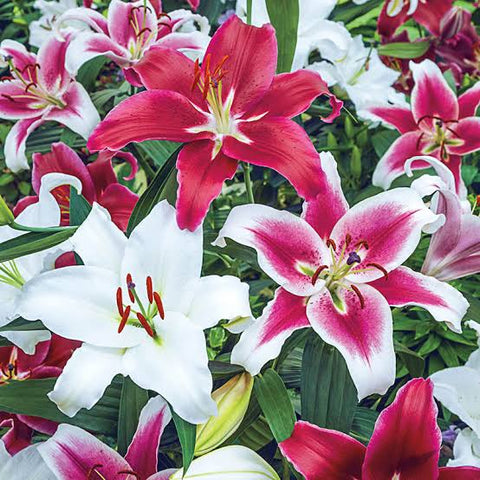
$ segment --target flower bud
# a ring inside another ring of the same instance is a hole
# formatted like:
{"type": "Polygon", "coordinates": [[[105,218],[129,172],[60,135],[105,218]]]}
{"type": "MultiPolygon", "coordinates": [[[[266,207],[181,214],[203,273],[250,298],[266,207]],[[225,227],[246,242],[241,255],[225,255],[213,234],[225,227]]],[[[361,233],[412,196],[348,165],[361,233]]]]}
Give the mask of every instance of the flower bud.
{"type": "Polygon", "coordinates": [[[197,426],[195,453],[196,456],[203,455],[215,449],[223,443],[237,430],[243,419],[249,404],[254,381],[252,376],[246,372],[235,376],[218,389],[213,392],[212,397],[217,404],[218,410],[218,416],[213,416],[205,423],[197,426]]]}
{"type": "Polygon", "coordinates": [[[0,196],[0,226],[3,226],[12,224],[14,220],[14,216],[12,212],[7,205],[3,198],[3,197],[0,196]]]}
{"type": "Polygon", "coordinates": [[[356,178],[360,178],[362,169],[361,156],[361,150],[356,146],[354,146],[352,150],[350,162],[350,167],[352,175],[356,178]]]}
{"type": "Polygon", "coordinates": [[[347,138],[351,139],[354,137],[355,133],[355,132],[352,120],[349,116],[346,116],[345,118],[344,127],[345,133],[347,137],[347,138]]]}

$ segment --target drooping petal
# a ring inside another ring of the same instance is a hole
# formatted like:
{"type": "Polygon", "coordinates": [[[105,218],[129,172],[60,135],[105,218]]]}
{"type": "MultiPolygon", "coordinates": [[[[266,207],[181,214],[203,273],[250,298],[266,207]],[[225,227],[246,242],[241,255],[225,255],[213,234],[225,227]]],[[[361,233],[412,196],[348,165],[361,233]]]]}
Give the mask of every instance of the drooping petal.
{"type": "Polygon", "coordinates": [[[436,117],[444,121],[454,121],[458,119],[459,115],[459,108],[457,99],[455,94],[449,87],[438,66],[430,60],[426,59],[419,63],[410,62],[410,68],[413,74],[415,85],[412,91],[411,103],[413,116],[416,122],[426,122],[427,125],[433,125],[436,117]]]}
{"type": "Polygon", "coordinates": [[[438,480],[480,480],[480,468],[470,467],[443,467],[439,469],[439,475],[438,480]]]}
{"type": "Polygon", "coordinates": [[[306,313],[305,298],[293,295],[282,288],[278,288],[272,301],[267,304],[261,316],[248,328],[244,331],[239,341],[232,350],[231,363],[242,365],[253,375],[258,374],[265,363],[277,357],[285,341],[296,330],[310,326],[306,313]]]}
{"type": "Polygon", "coordinates": [[[177,220],[180,228],[186,228],[193,231],[201,224],[207,213],[211,202],[220,194],[224,181],[233,177],[237,169],[238,161],[227,156],[221,151],[213,158],[215,146],[215,142],[208,140],[189,143],[180,151],[177,161],[178,172],[177,177],[179,186],[176,205],[177,213],[177,220]]]}
{"type": "Polygon", "coordinates": [[[324,240],[329,238],[333,228],[340,218],[348,211],[349,207],[342,190],[341,184],[341,180],[338,174],[336,161],[330,152],[320,152],[321,167],[326,176],[325,190],[318,194],[314,199],[304,202],[302,212],[302,216],[316,231],[324,240]]]}
{"type": "Polygon", "coordinates": [[[307,306],[307,317],[313,328],[325,342],[336,347],[344,357],[353,381],[357,389],[360,400],[366,396],[375,393],[384,394],[390,385],[394,384],[395,374],[395,356],[393,348],[391,311],[385,298],[375,289],[368,285],[359,284],[355,286],[359,293],[339,287],[336,291],[337,300],[335,304],[330,293],[327,289],[309,299],[307,306]]]}
{"type": "Polygon", "coordinates": [[[130,471],[130,466],[119,454],[92,435],[78,427],[71,425],[61,424],[55,435],[39,446],[38,450],[41,456],[58,480],[84,480],[88,478],[114,478],[122,471],[130,471]]]}
{"type": "Polygon", "coordinates": [[[204,127],[207,123],[207,117],[194,108],[187,98],[175,92],[163,90],[151,90],[142,92],[131,97],[124,101],[112,110],[93,132],[87,145],[90,151],[97,151],[106,148],[113,150],[119,150],[130,142],[139,142],[152,139],[185,142],[207,138],[211,136],[208,132],[194,133],[189,129],[204,127]]]}
{"type": "Polygon", "coordinates": [[[361,478],[362,465],[366,449],[360,442],[343,433],[322,428],[304,421],[297,421],[291,437],[278,444],[281,452],[307,480],[329,479],[334,480],[357,479],[361,478]]]}
{"type": "Polygon", "coordinates": [[[252,315],[249,302],[249,287],[247,283],[241,282],[238,278],[228,275],[224,276],[210,275],[199,279],[194,287],[194,292],[191,304],[188,309],[184,312],[186,316],[202,329],[213,327],[221,320],[229,320],[229,323],[224,326],[230,330],[238,333],[244,330],[246,325],[250,324],[252,320],[252,315]]]}
{"type": "Polygon", "coordinates": [[[412,380],[398,391],[395,401],[388,407],[380,413],[375,425],[375,429],[368,446],[363,467],[363,478],[369,479],[392,478],[397,477],[408,480],[414,480],[422,478],[437,478],[439,453],[441,441],[441,433],[436,421],[437,413],[437,408],[433,398],[433,385],[430,381],[419,378],[412,380]]]}
{"type": "Polygon", "coordinates": [[[480,103],[480,84],[477,82],[476,84],[459,96],[458,100],[460,112],[459,113],[459,118],[474,117],[477,109],[480,103]]]}
{"type": "Polygon", "coordinates": [[[369,112],[379,118],[383,122],[394,127],[402,134],[404,134],[408,132],[417,130],[417,124],[413,117],[411,110],[405,107],[397,106],[378,106],[367,109],[369,112]]]}
{"type": "Polygon", "coordinates": [[[0,336],[4,337],[13,344],[17,346],[27,354],[32,354],[35,350],[35,346],[39,343],[51,339],[51,333],[46,330],[31,330],[29,331],[2,331],[0,336]]]}
{"type": "Polygon", "coordinates": [[[163,431],[172,418],[168,405],[162,397],[158,396],[150,399],[141,412],[138,423],[138,427],[126,453],[125,458],[132,470],[146,479],[157,472],[158,449],[163,431]]]}
{"type": "Polygon", "coordinates": [[[409,268],[401,266],[389,273],[388,278],[381,278],[371,283],[387,300],[391,306],[402,307],[408,305],[415,305],[423,307],[430,312],[435,319],[440,322],[444,321],[452,330],[461,333],[461,321],[470,305],[457,289],[432,277],[415,272],[409,268]]]}
{"type": "Polygon", "coordinates": [[[9,454],[16,455],[31,444],[33,433],[32,429],[27,425],[22,422],[14,415],[4,414],[2,413],[0,417],[0,424],[2,428],[6,428],[8,429],[2,437],[1,441],[5,446],[9,454]]]}
{"type": "Polygon", "coordinates": [[[321,290],[324,282],[320,280],[312,285],[312,277],[319,266],[329,263],[328,249],[315,231],[307,222],[287,211],[280,211],[264,205],[246,205],[235,207],[230,213],[214,244],[218,246],[225,246],[225,238],[229,238],[239,243],[253,248],[257,251],[259,264],[263,271],[284,288],[291,293],[302,296],[311,295],[321,290]]]}
{"type": "Polygon", "coordinates": [[[131,274],[136,286],[137,293],[143,302],[149,304],[146,286],[146,280],[149,275],[152,279],[153,290],[159,293],[165,310],[182,311],[189,306],[193,293],[191,289],[200,277],[202,258],[203,236],[201,227],[194,232],[182,230],[178,227],[175,216],[175,209],[165,200],[155,206],[151,212],[133,231],[128,241],[122,266],[122,278],[125,278],[127,274],[131,274]]]}
{"type": "Polygon", "coordinates": [[[125,231],[127,228],[129,220],[133,210],[137,203],[139,197],[127,187],[118,183],[116,183],[108,186],[98,200],[98,203],[102,206],[107,209],[111,216],[112,221],[120,230],[125,231]]]}
{"type": "Polygon", "coordinates": [[[167,311],[163,320],[157,315],[154,320],[156,339],[150,339],[136,347],[128,349],[125,354],[124,361],[126,372],[136,384],[143,388],[155,391],[167,400],[177,414],[189,422],[197,424],[206,422],[210,416],[215,415],[217,410],[216,405],[211,397],[212,379],[208,366],[208,358],[203,330],[180,313],[167,311]]]}
{"type": "MultiPolygon", "coordinates": [[[[404,165],[407,160],[414,156],[422,155],[422,141],[421,132],[413,131],[405,134],[398,138],[394,142],[380,160],[375,169],[372,180],[373,185],[388,189],[394,180],[405,173],[404,165]]],[[[422,168],[429,168],[426,162],[417,161],[412,166],[413,169],[422,168]]]]}
{"type": "Polygon", "coordinates": [[[62,373],[55,384],[53,391],[48,394],[49,399],[54,402],[62,412],[71,417],[75,416],[81,408],[90,409],[98,402],[115,375],[122,372],[122,358],[124,354],[124,349],[120,349],[96,347],[88,344],[84,344],[75,351],[67,363],[62,373]]]}
{"type": "Polygon", "coordinates": [[[457,155],[463,155],[474,152],[480,149],[480,117],[470,117],[468,118],[460,119],[460,121],[452,126],[451,129],[454,134],[453,139],[457,140],[458,139],[463,141],[463,145],[452,145],[447,147],[448,152],[457,155]]]}
{"type": "Polygon", "coordinates": [[[349,278],[353,281],[367,282],[380,278],[385,274],[384,269],[388,272],[400,266],[415,250],[420,240],[422,231],[427,230],[428,225],[432,224],[439,218],[424,203],[420,196],[410,188],[399,188],[381,193],[360,202],[353,207],[341,218],[332,231],[331,237],[335,242],[338,254],[345,246],[345,256],[351,251],[358,250],[361,261],[352,268],[349,278]],[[367,243],[368,247],[356,246],[362,241],[367,243]],[[356,271],[362,269],[368,269],[365,271],[356,271]]]}
{"type": "Polygon", "coordinates": [[[8,168],[15,172],[29,168],[28,162],[25,154],[26,140],[31,133],[44,122],[43,118],[36,117],[18,121],[10,130],[5,140],[4,147],[4,151],[5,161],[8,168]]]}
{"type": "Polygon", "coordinates": [[[271,168],[281,174],[290,182],[301,197],[307,199],[313,198],[325,188],[325,180],[319,160],[318,154],[304,129],[290,119],[279,117],[268,117],[257,121],[243,122],[238,125],[240,133],[248,139],[248,141],[241,141],[231,135],[224,140],[223,147],[225,154],[233,158],[264,167],[271,168]]]}

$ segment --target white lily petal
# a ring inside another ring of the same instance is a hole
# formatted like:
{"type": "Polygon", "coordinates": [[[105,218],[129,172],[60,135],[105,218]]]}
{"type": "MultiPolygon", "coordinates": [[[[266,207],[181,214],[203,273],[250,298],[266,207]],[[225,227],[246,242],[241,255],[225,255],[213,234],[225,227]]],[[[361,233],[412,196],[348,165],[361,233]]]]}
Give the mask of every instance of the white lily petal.
{"type": "Polygon", "coordinates": [[[122,373],[122,360],[126,349],[103,348],[85,344],[74,352],[57,381],[53,391],[48,394],[49,398],[55,403],[62,412],[71,417],[75,416],[81,408],[91,409],[103,395],[107,386],[109,385],[116,374],[122,373]]]}
{"type": "Polygon", "coordinates": [[[22,350],[28,355],[33,355],[35,352],[35,348],[38,343],[51,339],[51,333],[47,330],[36,330],[34,331],[5,331],[0,333],[0,335],[4,337],[22,350]]]}
{"type": "Polygon", "coordinates": [[[480,468],[480,438],[469,428],[465,428],[458,434],[453,447],[454,459],[448,460],[447,466],[451,467],[470,466],[480,468]]]}
{"type": "Polygon", "coordinates": [[[43,460],[38,451],[38,444],[27,447],[22,450],[5,462],[0,462],[0,478],[12,480],[56,480],[56,476],[51,471],[43,460]]]}

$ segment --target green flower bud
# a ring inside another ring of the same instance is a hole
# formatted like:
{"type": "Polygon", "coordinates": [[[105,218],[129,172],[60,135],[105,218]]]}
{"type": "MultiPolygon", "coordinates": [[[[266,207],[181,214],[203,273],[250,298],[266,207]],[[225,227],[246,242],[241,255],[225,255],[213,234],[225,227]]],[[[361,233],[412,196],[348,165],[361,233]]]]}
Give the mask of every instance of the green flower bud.
{"type": "Polygon", "coordinates": [[[354,146],[352,150],[350,162],[350,167],[352,175],[356,178],[360,178],[362,169],[361,158],[361,150],[356,146],[354,146]]]}
{"type": "Polygon", "coordinates": [[[338,148],[338,144],[337,140],[335,136],[332,132],[328,132],[327,139],[327,149],[334,149],[338,148]]]}
{"type": "Polygon", "coordinates": [[[344,127],[345,133],[348,138],[351,139],[353,138],[355,134],[355,131],[352,120],[348,114],[345,118],[344,127]]]}
{"type": "Polygon", "coordinates": [[[195,447],[195,456],[203,455],[213,450],[222,444],[237,430],[243,419],[248,408],[254,381],[252,376],[246,372],[235,376],[218,389],[213,392],[212,397],[216,403],[218,408],[218,416],[213,416],[205,423],[197,426],[196,442],[195,447]]]}
{"type": "Polygon", "coordinates": [[[7,205],[3,198],[3,197],[0,196],[0,226],[11,225],[14,221],[14,216],[12,212],[7,205]]]}

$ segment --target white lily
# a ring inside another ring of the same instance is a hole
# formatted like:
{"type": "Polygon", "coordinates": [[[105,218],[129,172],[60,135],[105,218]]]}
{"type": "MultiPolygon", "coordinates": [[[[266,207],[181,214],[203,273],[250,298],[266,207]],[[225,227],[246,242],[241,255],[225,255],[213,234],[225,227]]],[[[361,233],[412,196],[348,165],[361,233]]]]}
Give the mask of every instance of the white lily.
{"type": "Polygon", "coordinates": [[[142,388],[154,390],[165,398],[179,415],[191,423],[202,423],[216,413],[216,405],[211,396],[212,383],[203,330],[217,324],[222,319],[231,320],[231,331],[240,332],[251,319],[247,285],[232,276],[201,276],[203,235],[201,228],[193,232],[179,229],[175,217],[175,209],[164,200],[136,227],[128,239],[114,224],[102,207],[95,203],[86,220],[71,239],[74,249],[82,259],[85,265],[68,267],[45,273],[29,284],[20,308],[22,316],[29,319],[40,318],[50,330],[67,338],[83,341],[84,345],[75,351],[49,396],[65,414],[73,416],[82,408],[92,408],[116,374],[128,375],[142,388]]]}
{"type": "MultiPolygon", "coordinates": [[[[64,243],[59,246],[15,259],[0,264],[0,327],[7,325],[12,321],[20,316],[19,305],[24,294],[27,283],[43,272],[54,268],[55,261],[61,253],[68,251],[68,243],[64,243]]],[[[82,185],[79,179],[70,175],[55,173],[49,173],[42,177],[38,202],[28,206],[20,213],[16,219],[17,224],[33,227],[51,227],[60,225],[60,209],[51,191],[62,185],[71,185],[81,192],[82,185]]],[[[46,330],[35,330],[33,331],[2,331],[0,334],[29,354],[33,354],[37,343],[50,339],[50,333],[46,330]]],[[[0,243],[18,237],[26,232],[14,230],[9,226],[1,226],[0,231],[0,243]]]]}

